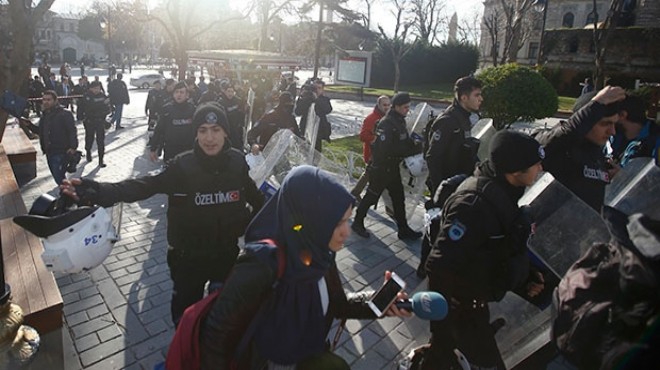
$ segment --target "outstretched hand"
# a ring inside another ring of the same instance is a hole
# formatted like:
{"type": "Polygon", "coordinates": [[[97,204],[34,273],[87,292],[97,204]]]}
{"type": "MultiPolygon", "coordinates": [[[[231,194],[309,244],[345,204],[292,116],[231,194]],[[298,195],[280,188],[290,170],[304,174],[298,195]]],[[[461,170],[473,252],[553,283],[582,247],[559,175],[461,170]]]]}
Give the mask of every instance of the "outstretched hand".
{"type": "Polygon", "coordinates": [[[71,179],[64,179],[62,183],[59,188],[60,188],[61,193],[71,198],[77,202],[81,200],[76,192],[75,186],[82,185],[82,180],[79,178],[73,178],[71,179]]]}
{"type": "Polygon", "coordinates": [[[607,86],[601,90],[591,99],[605,105],[606,105],[625,99],[625,91],[623,88],[616,86],[607,86]]]}

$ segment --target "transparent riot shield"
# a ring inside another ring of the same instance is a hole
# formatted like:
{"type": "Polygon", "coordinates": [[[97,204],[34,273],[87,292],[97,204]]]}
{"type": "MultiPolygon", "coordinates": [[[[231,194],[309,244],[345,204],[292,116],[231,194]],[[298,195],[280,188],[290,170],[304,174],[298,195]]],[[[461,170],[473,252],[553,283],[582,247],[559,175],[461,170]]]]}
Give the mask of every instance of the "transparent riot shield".
{"type": "Polygon", "coordinates": [[[294,167],[306,164],[315,166],[328,172],[349,190],[354,185],[355,181],[351,172],[345,164],[331,160],[315,151],[313,145],[295,135],[292,131],[284,129],[276,132],[271,138],[263,151],[264,161],[251,175],[257,186],[262,190],[277,189],[288,172],[294,167]],[[309,153],[314,153],[311,159],[309,153]]]}
{"type": "Polygon", "coordinates": [[[546,172],[525,194],[519,202],[534,223],[533,234],[527,241],[531,260],[544,274],[545,288],[538,300],[527,298],[509,291],[500,302],[490,303],[491,321],[503,317],[505,325],[497,331],[496,338],[499,349],[507,368],[512,368],[550,342],[551,314],[549,299],[559,279],[581,255],[583,251],[595,242],[607,242],[610,237],[607,227],[598,214],[546,172]]]}
{"type": "Polygon", "coordinates": [[[309,108],[307,118],[305,132],[301,133],[303,137],[311,144],[313,149],[315,143],[318,136],[318,130],[320,122],[320,118],[316,115],[315,110],[315,105],[316,104],[312,103],[309,108]]]}
{"type": "Polygon", "coordinates": [[[254,106],[254,102],[256,94],[254,90],[251,87],[248,92],[247,99],[247,103],[249,107],[249,111],[245,118],[244,130],[243,135],[244,140],[243,147],[247,148],[248,143],[247,142],[247,132],[249,132],[252,127],[252,118],[254,106]]]}
{"type": "Polygon", "coordinates": [[[416,105],[414,110],[407,115],[406,119],[407,127],[410,133],[416,133],[421,135],[429,119],[434,115],[434,111],[432,107],[426,103],[422,103],[416,105]]]}
{"type": "Polygon", "coordinates": [[[613,179],[611,183],[606,187],[605,204],[622,212],[628,215],[636,213],[643,213],[654,219],[660,219],[660,168],[655,165],[652,158],[635,158],[628,163],[613,179]]]}
{"type": "Polygon", "coordinates": [[[493,125],[493,120],[489,118],[485,118],[477,121],[477,123],[472,127],[470,136],[480,140],[480,143],[477,155],[478,155],[479,160],[485,160],[488,156],[488,152],[490,144],[491,139],[497,131],[496,130],[493,125]]]}

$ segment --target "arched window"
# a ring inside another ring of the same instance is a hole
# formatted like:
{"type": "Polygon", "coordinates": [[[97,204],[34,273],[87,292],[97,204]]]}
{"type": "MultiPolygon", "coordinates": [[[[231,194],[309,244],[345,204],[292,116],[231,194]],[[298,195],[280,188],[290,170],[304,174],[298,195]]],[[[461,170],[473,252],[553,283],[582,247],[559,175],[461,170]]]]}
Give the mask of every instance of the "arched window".
{"type": "Polygon", "coordinates": [[[562,27],[568,28],[572,28],[574,24],[574,14],[571,12],[567,12],[563,17],[562,23],[562,27]]]}
{"type": "Polygon", "coordinates": [[[586,23],[585,21],[585,26],[592,25],[593,25],[595,19],[595,15],[594,12],[590,12],[587,16],[586,23]]]}

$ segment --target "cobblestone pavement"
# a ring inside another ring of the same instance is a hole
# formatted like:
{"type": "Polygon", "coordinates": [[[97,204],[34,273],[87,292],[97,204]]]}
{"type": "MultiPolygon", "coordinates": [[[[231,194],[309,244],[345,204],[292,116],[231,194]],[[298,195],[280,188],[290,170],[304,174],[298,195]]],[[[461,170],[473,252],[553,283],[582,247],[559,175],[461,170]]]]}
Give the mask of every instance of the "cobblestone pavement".
{"type": "MultiPolygon", "coordinates": [[[[69,275],[56,275],[64,303],[65,324],[64,337],[66,370],[153,369],[154,365],[163,361],[174,330],[170,321],[169,305],[172,286],[166,261],[166,196],[158,195],[146,200],[125,205],[120,240],[104,263],[91,271],[69,275]]],[[[343,276],[346,291],[356,291],[367,288],[377,288],[382,282],[385,269],[396,271],[408,284],[407,292],[413,292],[421,283],[414,273],[420,250],[420,241],[408,244],[397,239],[394,221],[380,214],[380,209],[367,217],[367,226],[374,236],[367,240],[352,236],[346,246],[337,256],[337,264],[343,276]]],[[[396,369],[398,360],[414,346],[427,339],[426,324],[416,319],[387,318],[374,321],[349,320],[337,352],[350,363],[353,369],[396,369]]],[[[75,177],[84,176],[100,181],[115,181],[147,174],[158,169],[161,164],[150,162],[145,155],[146,136],[146,117],[140,116],[146,92],[131,90],[132,105],[125,108],[124,130],[108,131],[106,141],[106,168],[99,168],[96,158],[90,163],[82,162],[75,177]]],[[[39,155],[37,162],[38,176],[21,188],[25,203],[29,208],[35,198],[44,193],[56,194],[56,188],[48,170],[44,156],[39,155]]],[[[84,148],[83,127],[78,124],[80,148],[84,148]]],[[[329,335],[334,336],[334,328],[329,335]]]]}

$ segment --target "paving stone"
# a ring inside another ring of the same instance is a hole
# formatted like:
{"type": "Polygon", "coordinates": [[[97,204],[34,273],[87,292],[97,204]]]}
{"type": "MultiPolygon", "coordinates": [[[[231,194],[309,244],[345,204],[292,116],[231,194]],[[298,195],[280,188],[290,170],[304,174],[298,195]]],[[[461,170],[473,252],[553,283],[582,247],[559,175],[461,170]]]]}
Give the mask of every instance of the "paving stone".
{"type": "MultiPolygon", "coordinates": [[[[85,370],[122,370],[137,362],[130,350],[119,350],[112,354],[97,353],[102,351],[91,352],[85,356],[85,360],[97,360],[89,366],[86,365],[85,370]]],[[[103,349],[108,349],[112,350],[116,348],[113,347],[114,343],[110,343],[103,349]]],[[[83,356],[81,353],[81,360],[83,356]]],[[[116,340],[119,341],[120,337],[116,340]]]]}
{"type": "Polygon", "coordinates": [[[102,297],[98,294],[93,296],[73,302],[65,302],[63,310],[65,315],[76,313],[87,309],[102,303],[103,301],[102,297]]]}
{"type": "Polygon", "coordinates": [[[108,303],[106,302],[103,303],[105,304],[101,304],[93,307],[87,310],[86,311],[87,316],[89,319],[93,319],[106,314],[110,312],[109,311],[108,306],[104,303],[108,303]]]}
{"type": "Polygon", "coordinates": [[[122,293],[119,290],[115,282],[110,279],[106,279],[98,283],[97,286],[100,293],[108,306],[112,308],[120,306],[126,303],[126,299],[122,293]]]}
{"type": "Polygon", "coordinates": [[[79,325],[71,327],[71,332],[72,330],[74,340],[82,337],[90,333],[98,331],[104,328],[114,324],[114,319],[109,313],[100,317],[84,322],[79,325]]]}
{"type": "Polygon", "coordinates": [[[95,332],[92,332],[74,341],[76,347],[79,352],[82,352],[99,344],[100,344],[100,340],[95,332]]]}
{"type": "Polygon", "coordinates": [[[87,313],[83,311],[71,315],[65,316],[65,318],[67,325],[71,327],[88,320],[87,313]]]}
{"type": "Polygon", "coordinates": [[[105,342],[117,337],[118,337],[123,334],[122,333],[116,324],[107,327],[96,332],[101,342],[105,342]]]}

